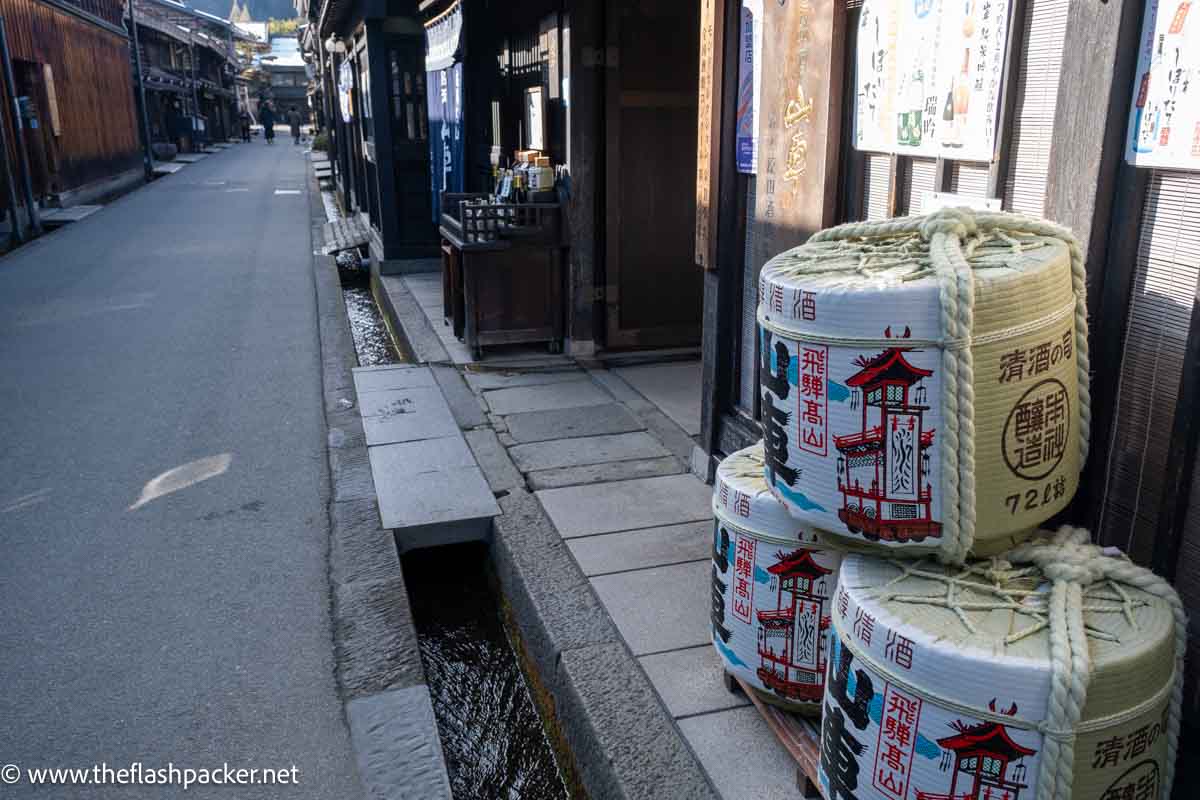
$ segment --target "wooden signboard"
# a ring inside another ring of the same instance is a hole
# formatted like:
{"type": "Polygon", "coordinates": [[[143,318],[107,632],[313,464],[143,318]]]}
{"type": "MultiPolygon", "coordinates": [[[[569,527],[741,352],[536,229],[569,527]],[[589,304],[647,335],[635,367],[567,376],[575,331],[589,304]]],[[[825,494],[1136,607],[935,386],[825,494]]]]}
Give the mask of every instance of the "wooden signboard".
{"type": "Polygon", "coordinates": [[[718,0],[701,0],[701,20],[699,58],[696,187],[695,261],[697,265],[707,269],[715,269],[715,232],[717,216],[716,201],[720,153],[720,104],[717,98],[721,85],[723,40],[722,31],[724,17],[718,0]]]}
{"type": "Polygon", "coordinates": [[[834,223],[838,172],[845,31],[845,7],[839,0],[776,0],[764,4],[763,60],[753,258],[755,270],[775,255],[805,241],[815,232],[834,223]]]}

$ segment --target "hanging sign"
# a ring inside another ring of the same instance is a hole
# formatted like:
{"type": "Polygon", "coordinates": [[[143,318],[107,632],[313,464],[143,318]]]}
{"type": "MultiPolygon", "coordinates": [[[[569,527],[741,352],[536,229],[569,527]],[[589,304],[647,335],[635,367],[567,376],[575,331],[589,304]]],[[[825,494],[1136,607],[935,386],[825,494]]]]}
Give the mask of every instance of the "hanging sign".
{"type": "Polygon", "coordinates": [[[861,9],[857,42],[856,97],[854,143],[858,150],[949,158],[968,161],[991,161],[994,155],[1010,15],[1009,0],[866,0],[861,9]]]}
{"type": "Polygon", "coordinates": [[[429,140],[431,159],[431,182],[433,221],[438,223],[441,214],[440,203],[442,191],[463,192],[465,170],[463,125],[462,63],[455,63],[449,68],[428,73],[428,95],[429,140]]]}
{"type": "Polygon", "coordinates": [[[741,26],[739,52],[739,89],[738,93],[736,147],[737,168],[740,173],[752,174],[756,173],[756,157],[759,101],[758,97],[761,86],[761,65],[763,0],[743,0],[741,14],[741,26]]]}
{"type": "Polygon", "coordinates": [[[460,2],[456,2],[449,10],[424,24],[426,44],[426,70],[431,72],[448,68],[453,62],[461,60],[462,29],[463,25],[462,6],[460,2]]]}
{"type": "Polygon", "coordinates": [[[1200,170],[1200,82],[1200,6],[1188,0],[1180,2],[1147,0],[1134,93],[1130,111],[1125,158],[1130,165],[1195,170],[1200,170]]]}
{"type": "Polygon", "coordinates": [[[815,232],[831,225],[834,219],[841,118],[841,85],[827,76],[842,74],[845,4],[842,0],[773,0],[764,6],[761,59],[769,68],[762,71],[760,101],[753,264],[756,269],[772,257],[807,240],[815,232]]]}
{"type": "Polygon", "coordinates": [[[352,92],[353,88],[353,74],[350,61],[344,60],[339,67],[338,90],[339,106],[343,122],[350,123],[353,118],[352,92]]]}

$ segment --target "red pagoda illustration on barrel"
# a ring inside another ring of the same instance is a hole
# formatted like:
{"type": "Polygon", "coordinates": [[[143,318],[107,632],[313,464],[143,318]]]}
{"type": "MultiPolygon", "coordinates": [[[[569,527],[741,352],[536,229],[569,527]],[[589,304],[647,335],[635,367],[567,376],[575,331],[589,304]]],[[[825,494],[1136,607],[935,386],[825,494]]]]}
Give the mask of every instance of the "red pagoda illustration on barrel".
{"type": "MultiPolygon", "coordinates": [[[[948,769],[952,759],[953,767],[949,792],[945,794],[917,791],[915,800],[1018,800],[1022,789],[1027,788],[1025,766],[1021,760],[1037,752],[1013,741],[1004,725],[996,722],[986,722],[969,725],[960,721],[951,725],[958,733],[938,740],[938,745],[944,748],[942,770],[948,769]]],[[[1015,715],[1017,708],[1015,704],[1003,714],[1015,715]]],[[[990,707],[995,711],[995,700],[990,707]]]]}
{"type": "MultiPolygon", "coordinates": [[[[932,371],[913,366],[904,356],[913,349],[896,345],[873,357],[859,356],[854,362],[860,369],[845,381],[852,391],[851,408],[861,407],[861,430],[833,438],[837,451],[838,487],[844,502],[837,514],[850,531],[873,541],[919,542],[930,536],[941,537],[941,524],[931,518],[932,492],[928,477],[930,459],[927,451],[933,444],[935,430],[924,430],[924,415],[929,409],[923,380],[933,375],[932,371]]],[[[890,327],[884,334],[891,339],[890,327]]],[[[911,334],[907,327],[903,339],[911,334]]]]}
{"type": "Polygon", "coordinates": [[[812,549],[798,549],[790,553],[778,552],[776,564],[768,568],[768,572],[777,578],[778,585],[776,609],[771,611],[759,610],[756,617],[759,623],[758,646],[760,661],[757,675],[764,685],[785,698],[807,702],[821,702],[826,656],[824,635],[830,623],[827,608],[829,597],[826,577],[833,572],[814,561],[812,549]]]}

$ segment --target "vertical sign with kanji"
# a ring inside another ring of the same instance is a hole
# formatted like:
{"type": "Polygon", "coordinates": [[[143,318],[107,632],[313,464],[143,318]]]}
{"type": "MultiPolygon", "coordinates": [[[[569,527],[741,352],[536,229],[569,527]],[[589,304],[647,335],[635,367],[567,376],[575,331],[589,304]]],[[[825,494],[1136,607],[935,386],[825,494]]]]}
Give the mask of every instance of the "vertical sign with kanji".
{"type": "Polygon", "coordinates": [[[715,96],[721,84],[719,73],[723,61],[720,51],[723,46],[722,27],[723,17],[717,0],[701,0],[701,18],[698,89],[695,258],[697,265],[707,269],[715,268],[716,180],[719,175],[720,148],[719,99],[715,96]]]}
{"type": "Polygon", "coordinates": [[[739,533],[736,538],[732,604],[734,615],[743,622],[750,623],[753,615],[753,603],[755,559],[757,541],[739,533]]]}
{"type": "Polygon", "coordinates": [[[820,632],[821,604],[817,602],[801,602],[797,604],[794,635],[794,642],[793,663],[815,671],[818,667],[818,663],[820,644],[820,632]]]}
{"type": "Polygon", "coordinates": [[[844,45],[845,4],[836,0],[771,0],[763,8],[761,89],[758,93],[761,105],[758,115],[757,180],[753,266],[757,269],[776,254],[806,241],[811,234],[834,223],[841,112],[841,76],[844,45]]]}
{"type": "Polygon", "coordinates": [[[828,419],[827,380],[829,348],[825,345],[800,345],[799,425],[800,435],[799,448],[811,453],[824,456],[828,451],[828,419]]]}
{"type": "Polygon", "coordinates": [[[905,800],[912,770],[912,763],[922,705],[922,701],[887,683],[885,689],[872,780],[874,787],[892,800],[905,800]]]}

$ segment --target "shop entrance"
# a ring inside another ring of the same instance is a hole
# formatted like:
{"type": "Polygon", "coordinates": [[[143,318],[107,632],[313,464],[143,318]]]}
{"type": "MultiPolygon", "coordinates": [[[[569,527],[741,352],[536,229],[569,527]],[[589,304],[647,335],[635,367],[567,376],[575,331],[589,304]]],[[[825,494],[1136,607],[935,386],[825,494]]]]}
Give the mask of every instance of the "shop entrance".
{"type": "Polygon", "coordinates": [[[606,60],[615,57],[617,66],[606,71],[606,311],[607,347],[614,348],[690,346],[699,343],[702,311],[702,270],[694,264],[696,137],[698,92],[699,4],[656,0],[617,0],[608,6],[606,60]]]}

